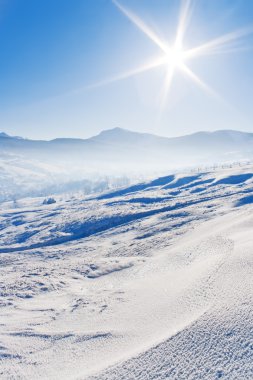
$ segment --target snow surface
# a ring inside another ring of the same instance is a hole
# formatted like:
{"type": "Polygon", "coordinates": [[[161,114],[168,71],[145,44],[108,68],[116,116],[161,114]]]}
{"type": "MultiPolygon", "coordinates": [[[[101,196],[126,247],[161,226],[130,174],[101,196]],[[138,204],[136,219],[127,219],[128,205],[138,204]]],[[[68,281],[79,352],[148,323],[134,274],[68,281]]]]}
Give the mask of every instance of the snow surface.
{"type": "Polygon", "coordinates": [[[253,194],[253,166],[217,170],[204,173],[195,172],[172,175],[94,197],[74,196],[55,196],[56,204],[43,204],[43,198],[28,198],[20,200],[14,208],[13,202],[2,203],[0,215],[1,306],[0,323],[0,376],[4,379],[88,379],[92,380],[133,379],[228,379],[245,380],[253,378],[253,303],[252,299],[253,279],[253,216],[252,212],[253,194]]]}

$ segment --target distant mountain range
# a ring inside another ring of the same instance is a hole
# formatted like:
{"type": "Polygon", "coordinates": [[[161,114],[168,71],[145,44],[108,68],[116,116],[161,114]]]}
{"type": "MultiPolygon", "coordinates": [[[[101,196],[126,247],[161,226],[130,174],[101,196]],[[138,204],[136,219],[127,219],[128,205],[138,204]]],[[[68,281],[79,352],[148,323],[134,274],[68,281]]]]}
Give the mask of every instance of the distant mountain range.
{"type": "Polygon", "coordinates": [[[0,201],[18,199],[28,196],[43,196],[71,191],[80,191],[89,194],[120,187],[135,183],[154,177],[172,174],[177,170],[182,170],[197,166],[203,170],[206,166],[246,159],[253,160],[253,134],[227,130],[212,132],[200,132],[176,138],[167,138],[145,133],[139,133],[119,128],[102,131],[99,135],[86,139],[59,138],[50,141],[32,140],[0,133],[0,201]]]}
{"type": "Polygon", "coordinates": [[[17,155],[27,159],[34,159],[55,164],[85,166],[90,169],[107,171],[120,170],[163,170],[194,165],[212,164],[227,161],[233,161],[243,159],[251,159],[253,155],[253,133],[248,133],[230,130],[223,130],[212,132],[200,132],[180,137],[171,138],[161,137],[146,133],[139,133],[119,128],[102,131],[99,135],[86,139],[60,138],[49,141],[24,139],[20,137],[11,137],[4,132],[0,133],[0,155],[17,155]]]}

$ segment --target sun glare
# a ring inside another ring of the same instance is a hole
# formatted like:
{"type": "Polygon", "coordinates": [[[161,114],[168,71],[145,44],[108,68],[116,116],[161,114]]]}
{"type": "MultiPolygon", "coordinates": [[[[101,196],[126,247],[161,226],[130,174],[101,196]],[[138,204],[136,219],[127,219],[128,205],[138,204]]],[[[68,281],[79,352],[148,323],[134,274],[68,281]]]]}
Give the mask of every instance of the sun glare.
{"type": "Polygon", "coordinates": [[[171,87],[176,72],[180,72],[187,77],[208,94],[214,95],[218,98],[220,97],[190,69],[187,64],[188,61],[204,55],[209,56],[213,54],[233,52],[237,51],[237,45],[235,44],[240,38],[253,33],[253,28],[252,26],[225,34],[203,44],[189,49],[183,49],[184,38],[192,13],[192,5],[191,0],[183,0],[180,11],[178,24],[174,42],[171,47],[166,41],[161,39],[159,35],[154,31],[139,17],[116,0],[112,0],[116,7],[143,33],[157,46],[161,49],[162,55],[151,62],[148,62],[140,67],[126,72],[96,84],[90,87],[95,87],[113,82],[133,76],[149,70],[164,66],[167,67],[165,82],[165,87],[162,92],[161,105],[162,109],[166,103],[166,99],[171,87]]]}
{"type": "Polygon", "coordinates": [[[177,48],[176,46],[172,48],[171,48],[167,54],[166,55],[166,60],[168,67],[173,66],[174,68],[178,68],[182,67],[183,63],[184,63],[185,55],[184,51],[180,48],[177,48]]]}

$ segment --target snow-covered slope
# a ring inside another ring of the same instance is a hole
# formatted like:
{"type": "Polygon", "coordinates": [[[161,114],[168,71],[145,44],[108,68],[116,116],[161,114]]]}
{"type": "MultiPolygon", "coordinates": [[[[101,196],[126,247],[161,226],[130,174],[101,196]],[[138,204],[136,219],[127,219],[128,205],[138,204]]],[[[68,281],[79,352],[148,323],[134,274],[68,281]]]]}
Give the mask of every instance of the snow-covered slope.
{"type": "Polygon", "coordinates": [[[0,329],[1,378],[42,379],[168,379],[204,379],[251,380],[253,375],[253,303],[252,299],[253,277],[252,236],[253,166],[246,166],[206,172],[191,172],[171,175],[93,197],[67,196],[55,197],[56,204],[42,205],[43,198],[21,199],[14,209],[12,203],[3,203],[0,218],[1,302],[0,329]]]}

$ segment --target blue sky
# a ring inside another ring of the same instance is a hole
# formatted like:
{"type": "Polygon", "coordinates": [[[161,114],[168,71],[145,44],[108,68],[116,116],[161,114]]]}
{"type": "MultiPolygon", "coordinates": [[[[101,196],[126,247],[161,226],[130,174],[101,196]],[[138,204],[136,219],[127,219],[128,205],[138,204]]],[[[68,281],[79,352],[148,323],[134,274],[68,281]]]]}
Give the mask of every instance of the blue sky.
{"type": "MultiPolygon", "coordinates": [[[[253,33],[243,36],[239,41],[239,49],[232,52],[198,57],[189,63],[190,69],[215,91],[219,96],[212,96],[180,72],[175,73],[168,97],[161,111],[160,96],[167,68],[161,67],[121,80],[99,86],[91,86],[140,66],[161,54],[161,50],[141,31],[109,0],[0,0],[0,129],[8,133],[32,138],[77,137],[89,137],[105,129],[120,127],[141,132],[148,132],[166,136],[175,136],[202,130],[233,129],[253,131],[253,33]]],[[[190,48],[235,30],[253,25],[253,0],[195,0],[192,15],[185,36],[184,45],[190,48]]],[[[175,39],[180,7],[180,0],[118,0],[122,5],[136,14],[162,38],[170,43],[175,39]]]]}

